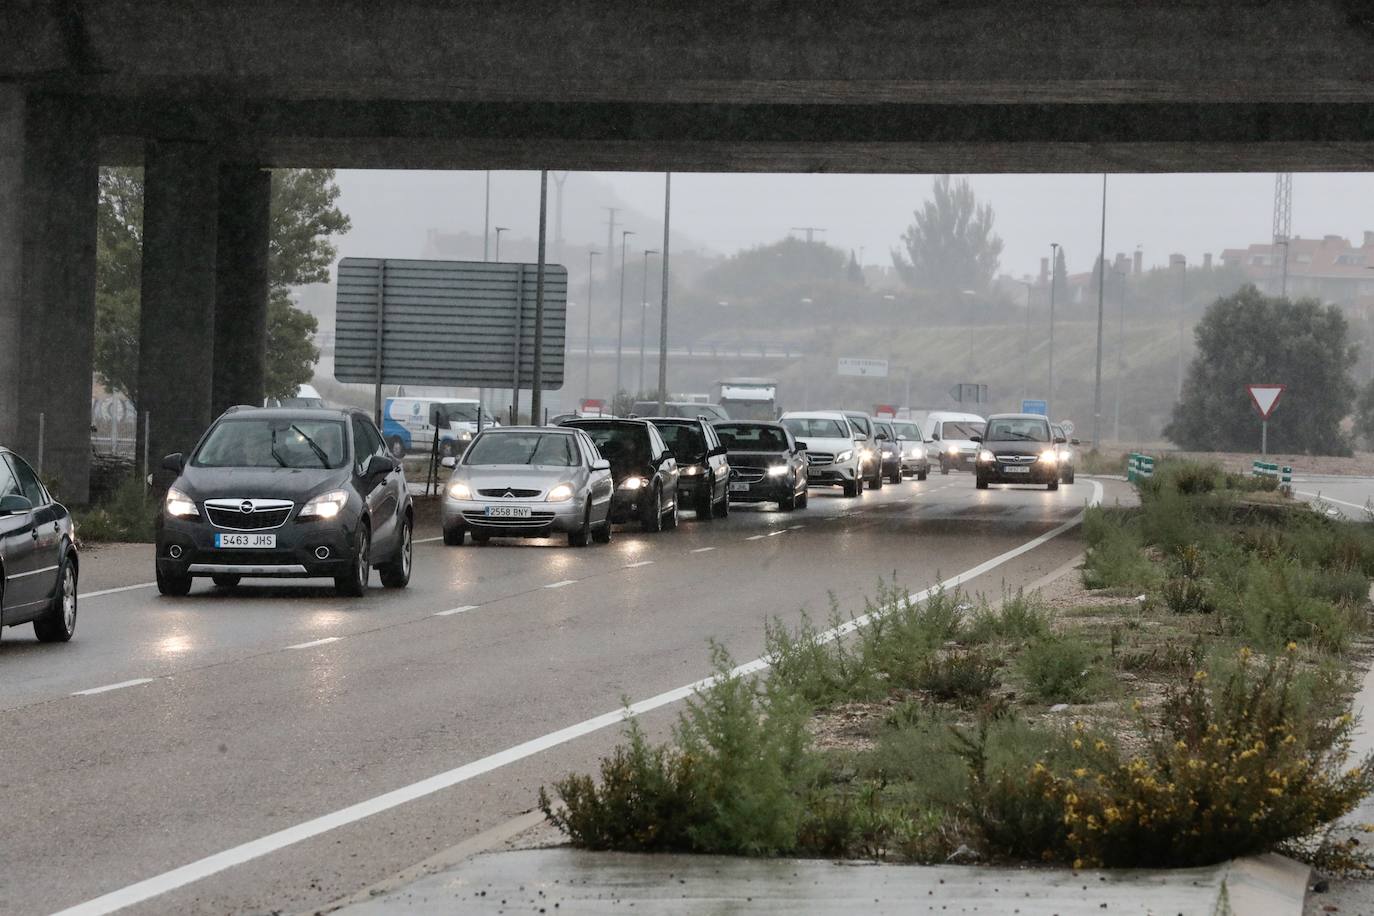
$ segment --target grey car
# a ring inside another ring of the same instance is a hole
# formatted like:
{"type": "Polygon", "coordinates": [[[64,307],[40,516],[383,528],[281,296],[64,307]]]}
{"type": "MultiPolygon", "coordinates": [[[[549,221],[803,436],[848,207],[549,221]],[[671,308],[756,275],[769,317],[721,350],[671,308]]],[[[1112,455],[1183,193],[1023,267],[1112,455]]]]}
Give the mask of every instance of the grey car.
{"type": "Polygon", "coordinates": [[[500,427],[480,433],[460,459],[443,459],[454,470],[445,489],[442,510],[444,544],[460,547],[469,531],[474,542],[485,543],[492,537],[546,537],[556,533],[566,533],[570,546],[586,546],[590,541],[611,542],[610,506],[614,488],[609,464],[584,432],[566,427],[500,427]]]}

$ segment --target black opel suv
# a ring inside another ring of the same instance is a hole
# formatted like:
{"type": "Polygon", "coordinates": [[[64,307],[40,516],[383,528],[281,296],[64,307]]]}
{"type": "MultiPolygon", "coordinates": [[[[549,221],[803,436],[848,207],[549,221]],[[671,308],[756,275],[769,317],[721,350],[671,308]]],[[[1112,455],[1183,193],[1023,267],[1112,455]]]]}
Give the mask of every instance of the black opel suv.
{"type": "Polygon", "coordinates": [[[179,475],[167,492],[157,525],[156,578],[160,593],[184,596],[190,589],[193,577],[210,577],[218,587],[233,588],[244,577],[332,577],[340,594],[363,595],[375,566],[386,587],[406,587],[412,564],[413,508],[401,467],[390,455],[370,416],[352,409],[283,409],[239,407],[224,412],[203,436],[189,457],[174,453],[163,460],[163,467],[179,475]]]}

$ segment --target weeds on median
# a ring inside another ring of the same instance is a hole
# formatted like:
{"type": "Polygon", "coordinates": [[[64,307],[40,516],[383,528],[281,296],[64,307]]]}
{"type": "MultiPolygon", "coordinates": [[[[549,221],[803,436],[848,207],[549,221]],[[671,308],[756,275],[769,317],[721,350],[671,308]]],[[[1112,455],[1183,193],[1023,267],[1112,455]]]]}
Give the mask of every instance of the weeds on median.
{"type": "Polygon", "coordinates": [[[105,501],[98,505],[75,514],[75,530],[79,540],[85,542],[149,542],[154,541],[157,506],[147,494],[142,482],[131,476],[126,478],[105,501]]]}

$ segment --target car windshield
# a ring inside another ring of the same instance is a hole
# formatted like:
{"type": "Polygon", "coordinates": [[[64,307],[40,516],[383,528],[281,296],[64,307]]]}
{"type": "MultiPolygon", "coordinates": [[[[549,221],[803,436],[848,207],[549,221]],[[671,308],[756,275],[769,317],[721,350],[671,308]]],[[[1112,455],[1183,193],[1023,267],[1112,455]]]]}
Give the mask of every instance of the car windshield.
{"type": "Polygon", "coordinates": [[[606,460],[616,464],[637,463],[648,463],[649,459],[648,435],[643,427],[636,425],[609,425],[588,426],[579,424],[578,428],[582,429],[592,440],[600,453],[606,460]]]}
{"type": "Polygon", "coordinates": [[[717,424],[715,429],[727,451],[751,451],[778,452],[786,450],[788,446],[785,432],[777,427],[768,425],[732,424],[717,424]]]}
{"type": "Polygon", "coordinates": [[[680,423],[664,423],[656,425],[665,442],[672,451],[677,460],[691,462],[698,461],[704,458],[706,449],[704,436],[699,425],[680,423]]]}
{"type": "MultiPolygon", "coordinates": [[[[475,423],[478,419],[478,405],[474,403],[446,403],[441,406],[450,421],[467,422],[475,423]]],[[[488,411],[482,410],[482,425],[492,425],[495,417],[488,411]]]]}
{"type": "Polygon", "coordinates": [[[464,466],[534,465],[562,467],[572,467],[578,464],[572,435],[557,433],[515,432],[493,432],[484,434],[468,449],[463,461],[464,466]]]}
{"type": "Polygon", "coordinates": [[[1033,419],[994,419],[989,422],[986,441],[1021,441],[1044,442],[1050,441],[1049,426],[1045,421],[1033,419]]]}
{"type": "Polygon", "coordinates": [[[348,462],[344,426],[341,421],[282,417],[231,419],[222,421],[213,428],[196,454],[192,464],[201,467],[304,468],[340,468],[348,462]]]}
{"type": "Polygon", "coordinates": [[[911,422],[894,422],[892,426],[897,435],[906,439],[915,441],[919,441],[923,438],[916,424],[911,422]]]}
{"type": "Polygon", "coordinates": [[[941,427],[941,435],[944,440],[961,439],[967,440],[977,436],[983,436],[985,424],[977,421],[944,421],[941,427]]]}
{"type": "Polygon", "coordinates": [[[839,421],[827,418],[809,418],[796,417],[783,419],[783,424],[795,437],[804,440],[808,438],[847,438],[849,434],[839,421]]]}
{"type": "Polygon", "coordinates": [[[851,414],[847,414],[847,417],[854,428],[859,432],[872,438],[873,433],[872,425],[869,418],[863,415],[851,414]]]}

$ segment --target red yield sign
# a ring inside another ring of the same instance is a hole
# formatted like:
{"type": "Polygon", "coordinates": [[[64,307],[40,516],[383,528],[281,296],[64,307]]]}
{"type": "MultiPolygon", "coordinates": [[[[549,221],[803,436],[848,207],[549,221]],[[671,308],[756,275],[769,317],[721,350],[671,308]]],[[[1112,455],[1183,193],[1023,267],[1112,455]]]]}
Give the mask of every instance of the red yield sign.
{"type": "Polygon", "coordinates": [[[1258,413],[1263,420],[1267,420],[1275,408],[1286,386],[1281,384],[1252,384],[1247,386],[1247,390],[1258,413]]]}

